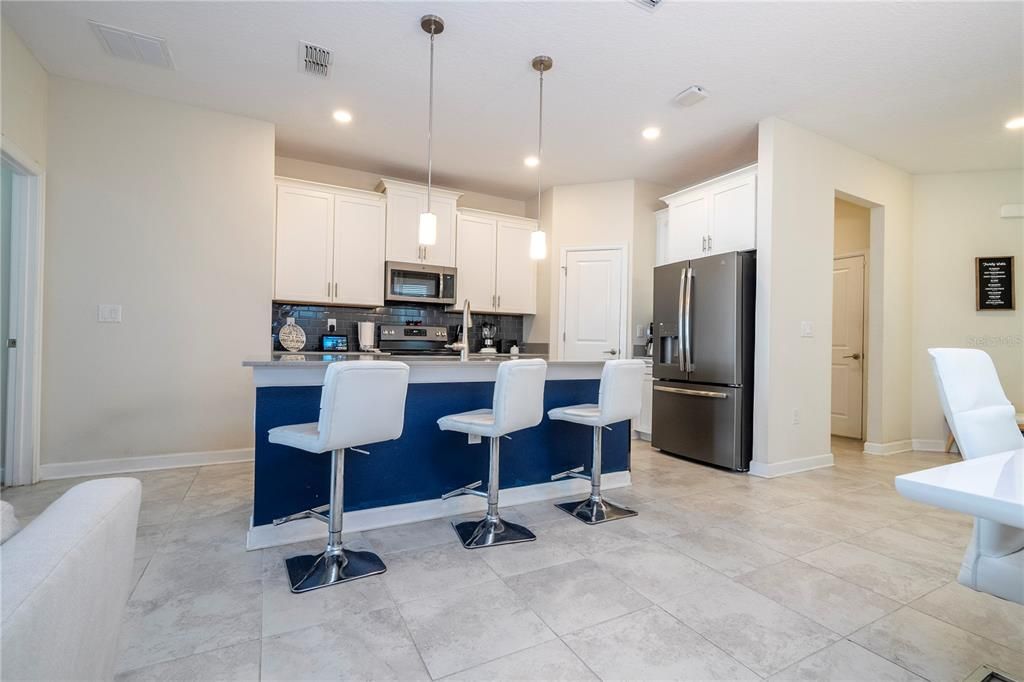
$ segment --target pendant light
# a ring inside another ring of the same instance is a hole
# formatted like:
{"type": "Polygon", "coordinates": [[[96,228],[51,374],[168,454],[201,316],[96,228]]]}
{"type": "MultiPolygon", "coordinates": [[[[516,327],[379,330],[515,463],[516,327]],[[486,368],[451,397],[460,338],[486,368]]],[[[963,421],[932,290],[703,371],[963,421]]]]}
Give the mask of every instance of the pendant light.
{"type": "Polygon", "coordinates": [[[530,245],[530,258],[534,260],[541,260],[547,258],[547,244],[546,235],[541,226],[541,180],[542,140],[543,118],[543,81],[544,73],[553,68],[553,61],[550,57],[541,55],[536,57],[532,61],[532,66],[539,74],[539,102],[538,115],[537,168],[537,229],[531,234],[530,245]]]}
{"type": "Polygon", "coordinates": [[[432,135],[433,113],[434,75],[434,37],[443,32],[445,24],[442,18],[436,15],[428,14],[421,17],[421,28],[430,35],[430,57],[428,115],[427,150],[427,203],[426,212],[420,214],[419,219],[418,241],[421,246],[430,246],[436,244],[437,238],[437,217],[432,211],[431,195],[432,185],[432,135]]]}

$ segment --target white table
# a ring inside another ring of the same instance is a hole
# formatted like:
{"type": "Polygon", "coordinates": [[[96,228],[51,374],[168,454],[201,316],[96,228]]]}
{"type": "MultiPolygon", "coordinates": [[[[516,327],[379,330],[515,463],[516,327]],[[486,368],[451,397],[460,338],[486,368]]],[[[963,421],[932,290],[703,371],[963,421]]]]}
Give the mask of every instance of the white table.
{"type": "Polygon", "coordinates": [[[1019,528],[1024,528],[1024,449],[981,457],[895,477],[895,488],[905,497],[912,500],[990,520],[1019,528]]]}

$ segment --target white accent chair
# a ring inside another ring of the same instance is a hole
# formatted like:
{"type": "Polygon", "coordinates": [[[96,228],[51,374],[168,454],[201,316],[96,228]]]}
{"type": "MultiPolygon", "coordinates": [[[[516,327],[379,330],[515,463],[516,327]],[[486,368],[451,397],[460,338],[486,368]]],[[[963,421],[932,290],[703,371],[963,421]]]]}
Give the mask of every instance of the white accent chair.
{"type": "Polygon", "coordinates": [[[316,555],[298,555],[286,559],[292,593],[302,592],[385,572],[386,567],[375,553],[344,549],[342,541],[345,449],[368,454],[355,447],[399,438],[403,432],[409,368],[405,363],[389,361],[347,361],[330,364],[326,371],[321,397],[319,422],[277,427],[268,431],[270,442],[318,454],[331,451],[330,504],[274,520],[274,526],[303,518],[316,518],[328,524],[328,541],[324,552],[316,555]]]}
{"type": "Polygon", "coordinates": [[[486,494],[475,489],[483,485],[481,480],[445,494],[442,499],[467,494],[488,498],[486,516],[479,522],[452,523],[465,548],[475,548],[535,540],[535,535],[525,527],[502,520],[498,511],[499,491],[500,439],[510,433],[537,426],[543,420],[543,399],[547,365],[541,358],[503,361],[498,368],[493,397],[493,409],[481,409],[444,416],[436,422],[441,430],[467,433],[471,442],[479,442],[482,437],[489,438],[490,450],[488,489],[486,494]]]}
{"type": "MultiPolygon", "coordinates": [[[[1024,448],[1024,439],[1017,425],[1015,410],[1003,391],[995,367],[987,353],[978,349],[934,348],[929,349],[943,411],[964,459],[972,459],[1002,452],[1024,448]]],[[[975,518],[972,536],[962,563],[959,582],[973,589],[1024,604],[1024,530],[985,519],[975,518]]]]}
{"type": "Polygon", "coordinates": [[[0,546],[2,569],[2,676],[4,680],[113,680],[122,616],[132,588],[136,536],[142,485],[134,478],[111,478],[85,482],[70,489],[23,529],[0,546]]]}
{"type": "Polygon", "coordinates": [[[593,428],[593,457],[590,475],[582,474],[583,466],[556,474],[551,477],[553,481],[568,477],[585,479],[591,481],[591,494],[587,499],[556,504],[557,507],[589,525],[638,515],[636,511],[607,502],[601,496],[602,456],[602,432],[612,424],[639,417],[642,407],[642,390],[645,367],[643,360],[629,360],[614,360],[606,362],[603,368],[599,392],[598,404],[582,404],[556,408],[548,412],[549,418],[589,426],[593,428]]]}

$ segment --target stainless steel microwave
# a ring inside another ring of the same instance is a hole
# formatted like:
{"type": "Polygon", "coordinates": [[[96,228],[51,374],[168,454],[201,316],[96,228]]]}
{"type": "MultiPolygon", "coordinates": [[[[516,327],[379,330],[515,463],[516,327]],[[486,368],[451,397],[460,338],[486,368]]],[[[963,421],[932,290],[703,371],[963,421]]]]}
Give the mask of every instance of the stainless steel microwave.
{"type": "Polygon", "coordinates": [[[389,261],[386,264],[385,282],[386,282],[385,300],[389,302],[416,302],[453,305],[455,303],[456,269],[451,267],[389,261]]]}

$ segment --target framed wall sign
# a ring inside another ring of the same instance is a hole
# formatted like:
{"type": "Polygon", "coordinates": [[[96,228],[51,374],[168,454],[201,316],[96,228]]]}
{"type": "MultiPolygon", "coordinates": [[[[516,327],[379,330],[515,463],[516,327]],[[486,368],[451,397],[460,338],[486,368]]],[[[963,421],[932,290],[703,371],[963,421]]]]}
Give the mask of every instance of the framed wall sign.
{"type": "Polygon", "coordinates": [[[1015,310],[1014,291],[1015,287],[1014,278],[1014,256],[1004,256],[1000,257],[976,257],[976,309],[980,311],[989,310],[1015,310]]]}

